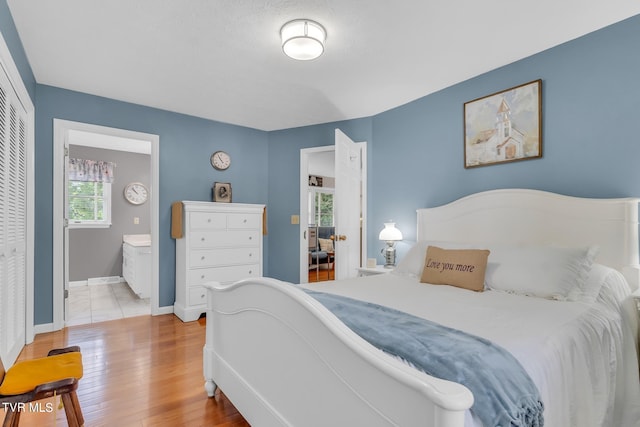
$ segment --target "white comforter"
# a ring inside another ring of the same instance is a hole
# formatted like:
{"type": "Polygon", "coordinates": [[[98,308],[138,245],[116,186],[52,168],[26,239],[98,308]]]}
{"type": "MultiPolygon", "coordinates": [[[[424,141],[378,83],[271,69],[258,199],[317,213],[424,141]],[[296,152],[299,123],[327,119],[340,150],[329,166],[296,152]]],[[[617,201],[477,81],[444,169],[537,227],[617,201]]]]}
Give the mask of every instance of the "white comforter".
{"type": "MultiPolygon", "coordinates": [[[[624,305],[633,303],[626,283],[620,274],[610,269],[599,269],[604,284],[595,303],[563,302],[490,291],[478,293],[453,287],[421,284],[416,278],[391,274],[333,282],[324,282],[305,285],[309,289],[337,294],[388,306],[488,339],[510,351],[520,362],[538,387],[545,405],[545,427],[640,427],[640,388],[633,321],[625,314],[624,305]]],[[[479,426],[479,422],[468,415],[466,426],[479,426]]]]}

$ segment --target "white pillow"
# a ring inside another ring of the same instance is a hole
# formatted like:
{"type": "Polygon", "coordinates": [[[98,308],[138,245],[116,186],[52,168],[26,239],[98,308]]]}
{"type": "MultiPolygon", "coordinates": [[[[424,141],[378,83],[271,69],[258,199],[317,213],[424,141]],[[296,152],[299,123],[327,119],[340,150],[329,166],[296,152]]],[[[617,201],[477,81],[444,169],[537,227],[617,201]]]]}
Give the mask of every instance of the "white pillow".
{"type": "Polygon", "coordinates": [[[597,252],[597,247],[579,248],[565,248],[549,246],[493,246],[491,250],[485,278],[487,286],[491,289],[518,294],[558,300],[576,301],[593,293],[587,290],[587,280],[597,252]]]}
{"type": "Polygon", "coordinates": [[[420,277],[424,268],[425,257],[428,244],[426,241],[418,241],[409,250],[400,260],[392,272],[394,274],[412,277],[420,277]]]}
{"type": "Polygon", "coordinates": [[[594,263],[583,288],[578,290],[572,294],[570,294],[570,298],[575,301],[581,301],[590,303],[595,301],[604,283],[611,279],[611,276],[616,276],[618,279],[621,275],[617,270],[600,264],[594,263]]]}

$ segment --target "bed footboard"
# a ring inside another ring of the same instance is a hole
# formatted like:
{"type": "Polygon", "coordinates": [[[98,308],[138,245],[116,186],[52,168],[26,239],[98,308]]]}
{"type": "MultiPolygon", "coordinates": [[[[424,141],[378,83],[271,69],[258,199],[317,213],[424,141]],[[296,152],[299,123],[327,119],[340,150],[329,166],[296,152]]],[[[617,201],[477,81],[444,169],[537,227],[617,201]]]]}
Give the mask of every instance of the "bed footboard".
{"type": "Polygon", "coordinates": [[[205,386],[208,395],[213,396],[218,385],[252,426],[316,426],[339,425],[460,427],[464,426],[465,412],[473,403],[472,393],[462,385],[426,375],[383,353],[356,335],[323,306],[295,286],[274,279],[255,278],[228,285],[208,284],[208,305],[206,327],[206,343],[203,350],[205,386]]]}

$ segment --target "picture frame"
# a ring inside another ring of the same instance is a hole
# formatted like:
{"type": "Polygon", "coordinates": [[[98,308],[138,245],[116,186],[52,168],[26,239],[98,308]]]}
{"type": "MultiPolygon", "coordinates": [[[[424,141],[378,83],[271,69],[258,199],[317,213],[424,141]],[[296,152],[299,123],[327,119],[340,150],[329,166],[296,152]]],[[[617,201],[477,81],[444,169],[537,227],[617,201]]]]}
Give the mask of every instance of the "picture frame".
{"type": "Polygon", "coordinates": [[[212,189],[212,202],[232,203],[232,191],[231,184],[227,182],[214,182],[212,189]]]}
{"type": "Polygon", "coordinates": [[[542,80],[539,79],[464,103],[464,167],[469,168],[541,158],[542,152],[542,80]]]}
{"type": "Polygon", "coordinates": [[[319,176],[311,175],[309,175],[308,186],[313,187],[323,187],[323,177],[319,176]]]}

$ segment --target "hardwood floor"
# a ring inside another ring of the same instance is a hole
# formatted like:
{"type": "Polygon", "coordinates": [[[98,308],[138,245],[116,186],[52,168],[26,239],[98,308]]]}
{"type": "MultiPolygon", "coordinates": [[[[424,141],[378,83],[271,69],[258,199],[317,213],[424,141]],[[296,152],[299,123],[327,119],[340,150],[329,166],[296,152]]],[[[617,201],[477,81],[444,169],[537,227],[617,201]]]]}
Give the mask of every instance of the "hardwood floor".
{"type": "MultiPolygon", "coordinates": [[[[206,426],[237,427],[249,425],[219,389],[214,398],[208,398],[203,387],[204,383],[202,371],[202,350],[205,340],[205,319],[184,323],[172,314],[159,316],[143,316],[77,326],[72,326],[56,332],[37,335],[33,343],[24,348],[18,360],[45,356],[50,349],[79,344],[83,355],[84,375],[80,381],[77,393],[87,427],[96,426],[206,426]]],[[[42,411],[24,412],[21,417],[20,426],[67,426],[63,408],[58,409],[58,400],[52,405],[45,405],[52,400],[43,400],[42,411]]]]}
{"type": "Polygon", "coordinates": [[[308,282],[310,283],[322,281],[335,280],[335,271],[330,269],[310,269],[308,275],[308,282]]]}

